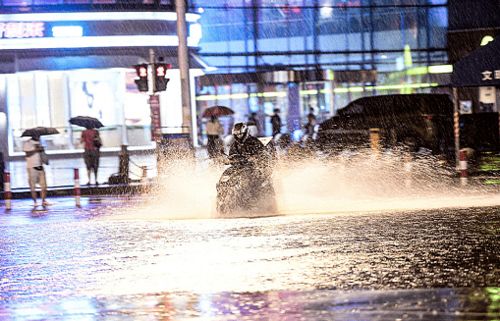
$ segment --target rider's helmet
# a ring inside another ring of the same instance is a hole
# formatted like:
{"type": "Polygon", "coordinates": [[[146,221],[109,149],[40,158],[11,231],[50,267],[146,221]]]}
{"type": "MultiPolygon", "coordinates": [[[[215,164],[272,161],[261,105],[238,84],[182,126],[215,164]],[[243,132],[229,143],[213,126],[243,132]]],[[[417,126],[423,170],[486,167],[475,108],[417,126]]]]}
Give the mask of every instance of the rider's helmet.
{"type": "Polygon", "coordinates": [[[235,123],[232,130],[232,134],[237,141],[241,142],[245,140],[247,138],[248,134],[248,128],[246,124],[244,123],[235,123]]]}

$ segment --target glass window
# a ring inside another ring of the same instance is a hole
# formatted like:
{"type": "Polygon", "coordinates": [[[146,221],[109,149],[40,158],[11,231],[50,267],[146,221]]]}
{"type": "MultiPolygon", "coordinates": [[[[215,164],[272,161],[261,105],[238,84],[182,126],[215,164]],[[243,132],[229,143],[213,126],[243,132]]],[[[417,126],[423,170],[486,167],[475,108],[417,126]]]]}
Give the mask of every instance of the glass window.
{"type": "Polygon", "coordinates": [[[301,9],[303,8],[289,9],[281,7],[275,8],[260,8],[258,11],[259,15],[258,30],[258,37],[261,39],[295,36],[304,36],[312,34],[312,28],[314,25],[311,20],[311,10],[301,9]]]}
{"type": "Polygon", "coordinates": [[[69,4],[90,4],[91,2],[91,0],[64,0],[64,3],[69,4]]]}
{"type": "Polygon", "coordinates": [[[246,10],[239,8],[224,8],[220,9],[206,8],[199,21],[202,27],[203,40],[204,42],[211,41],[221,41],[242,40],[249,37],[246,10]]]}
{"type": "Polygon", "coordinates": [[[426,0],[372,0],[373,5],[380,6],[391,6],[406,5],[410,5],[425,4],[426,0]]]}
{"type": "Polygon", "coordinates": [[[127,142],[129,146],[147,146],[151,144],[151,115],[148,103],[148,96],[138,91],[134,81],[136,74],[134,71],[126,71],[124,76],[125,76],[126,89],[124,93],[125,96],[123,100],[123,110],[127,136],[127,142]]]}
{"type": "Polygon", "coordinates": [[[62,4],[63,2],[63,0],[33,0],[33,4],[36,5],[49,5],[62,4]]]}
{"type": "Polygon", "coordinates": [[[373,25],[372,29],[377,32],[377,31],[394,30],[399,30],[401,23],[401,13],[400,8],[390,7],[385,7],[379,8],[372,9],[372,13],[373,25]]]}
{"type": "Polygon", "coordinates": [[[55,127],[59,130],[60,134],[43,137],[42,142],[47,150],[64,149],[66,150],[70,148],[70,134],[68,130],[68,116],[66,112],[65,89],[65,80],[61,72],[34,72],[30,73],[21,73],[16,75],[8,76],[7,98],[8,104],[9,120],[11,131],[10,135],[13,143],[11,152],[22,152],[22,141],[21,134],[26,129],[39,126],[55,127]]]}
{"type": "Polygon", "coordinates": [[[247,1],[241,0],[215,0],[217,1],[211,0],[189,0],[189,5],[195,7],[212,7],[216,6],[221,7],[229,7],[249,5],[247,1]]]}
{"type": "Polygon", "coordinates": [[[32,1],[28,0],[3,0],[3,5],[8,6],[28,6],[32,5],[32,1]]]}
{"type": "Polygon", "coordinates": [[[431,63],[436,59],[433,52],[426,51],[430,48],[446,48],[447,13],[446,1],[434,0],[320,0],[316,1],[290,0],[233,1],[225,0],[193,0],[196,4],[205,6],[202,14],[204,37],[201,42],[201,53],[217,53],[217,56],[203,56],[209,63],[218,68],[218,72],[253,71],[255,66],[284,66],[284,68],[306,68],[315,64],[321,64],[322,68],[349,69],[353,70],[379,68],[386,71],[397,70],[404,65],[404,50],[408,46],[415,64],[431,63]],[[257,45],[253,44],[257,37],[257,45]]]}
{"type": "Polygon", "coordinates": [[[446,7],[434,7],[428,9],[429,11],[429,22],[432,27],[436,27],[447,28],[448,26],[448,11],[446,7]]]}
{"type": "MultiPolygon", "coordinates": [[[[71,117],[76,116],[90,116],[99,119],[106,126],[100,130],[104,147],[119,147],[122,143],[123,108],[121,103],[123,100],[123,78],[119,72],[92,70],[79,70],[69,73],[68,85],[71,93],[70,98],[70,109],[71,117]]],[[[76,135],[75,140],[75,145],[80,136],[76,135]]]]}

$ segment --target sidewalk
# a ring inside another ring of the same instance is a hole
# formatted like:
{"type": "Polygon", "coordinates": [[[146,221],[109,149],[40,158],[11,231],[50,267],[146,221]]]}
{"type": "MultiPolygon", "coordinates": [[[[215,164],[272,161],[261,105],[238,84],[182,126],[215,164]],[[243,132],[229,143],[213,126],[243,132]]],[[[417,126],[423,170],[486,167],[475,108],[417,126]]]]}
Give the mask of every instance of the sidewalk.
{"type": "Polygon", "coordinates": [[[94,195],[96,196],[85,196],[81,198],[81,207],[76,206],[74,198],[65,196],[48,198],[50,205],[45,208],[39,206],[34,209],[32,199],[17,199],[12,201],[12,209],[6,211],[4,201],[0,199],[0,224],[4,227],[10,225],[16,225],[22,223],[34,223],[33,219],[43,219],[44,222],[48,222],[60,223],[68,221],[72,222],[80,220],[86,220],[91,217],[105,215],[109,209],[123,208],[128,206],[132,206],[140,200],[133,196],[124,195],[119,196],[94,195]]]}

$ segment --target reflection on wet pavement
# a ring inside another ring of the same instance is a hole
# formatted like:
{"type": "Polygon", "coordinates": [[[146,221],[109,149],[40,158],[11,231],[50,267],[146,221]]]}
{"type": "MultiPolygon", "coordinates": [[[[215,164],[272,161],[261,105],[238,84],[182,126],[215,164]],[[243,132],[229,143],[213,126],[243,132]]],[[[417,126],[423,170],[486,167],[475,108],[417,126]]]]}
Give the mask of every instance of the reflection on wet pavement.
{"type": "Polygon", "coordinates": [[[253,219],[219,219],[147,221],[107,220],[102,218],[119,215],[121,200],[105,199],[86,203],[84,209],[75,210],[69,205],[70,200],[60,199],[57,207],[34,217],[28,209],[0,216],[0,320],[66,319],[85,320],[111,319],[142,320],[344,320],[348,319],[381,320],[410,319],[443,320],[499,319],[500,283],[500,209],[495,207],[386,213],[359,213],[285,216],[253,219]]]}
{"type": "Polygon", "coordinates": [[[2,320],[46,319],[57,320],[222,320],[274,320],[279,321],[310,320],[466,320],[493,320],[499,316],[499,303],[491,297],[499,294],[500,288],[472,289],[444,289],[429,290],[341,291],[316,290],[312,291],[277,291],[242,293],[227,292],[210,294],[178,293],[163,293],[120,296],[72,297],[64,297],[56,300],[46,299],[33,300],[29,302],[12,304],[8,307],[0,310],[2,320]]]}

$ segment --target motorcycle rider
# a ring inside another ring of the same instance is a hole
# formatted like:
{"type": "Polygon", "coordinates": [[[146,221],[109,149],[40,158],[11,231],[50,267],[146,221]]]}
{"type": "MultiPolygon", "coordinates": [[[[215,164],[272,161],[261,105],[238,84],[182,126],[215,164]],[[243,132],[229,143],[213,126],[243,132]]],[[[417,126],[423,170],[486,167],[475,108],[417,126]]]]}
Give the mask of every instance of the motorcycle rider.
{"type": "Polygon", "coordinates": [[[242,211],[256,211],[273,212],[275,208],[274,190],[271,177],[272,173],[270,162],[270,154],[268,150],[260,140],[250,134],[246,123],[236,123],[233,128],[232,135],[234,140],[229,150],[228,161],[231,166],[225,170],[217,186],[218,193],[217,200],[217,210],[222,214],[242,211]],[[234,198],[234,192],[238,193],[238,197],[234,198]]]}
{"type": "Polygon", "coordinates": [[[263,178],[271,175],[271,168],[273,157],[273,149],[267,148],[260,140],[249,133],[248,126],[244,123],[236,123],[233,127],[232,133],[234,141],[230,148],[228,157],[230,161],[248,162],[253,168],[257,170],[257,175],[261,174],[263,178]]]}
{"type": "Polygon", "coordinates": [[[236,123],[233,127],[232,132],[233,138],[234,136],[234,141],[229,151],[229,159],[239,156],[244,159],[249,160],[248,158],[252,156],[256,156],[258,157],[263,155],[265,151],[265,147],[261,141],[257,138],[249,134],[248,126],[244,123],[236,123]]]}

